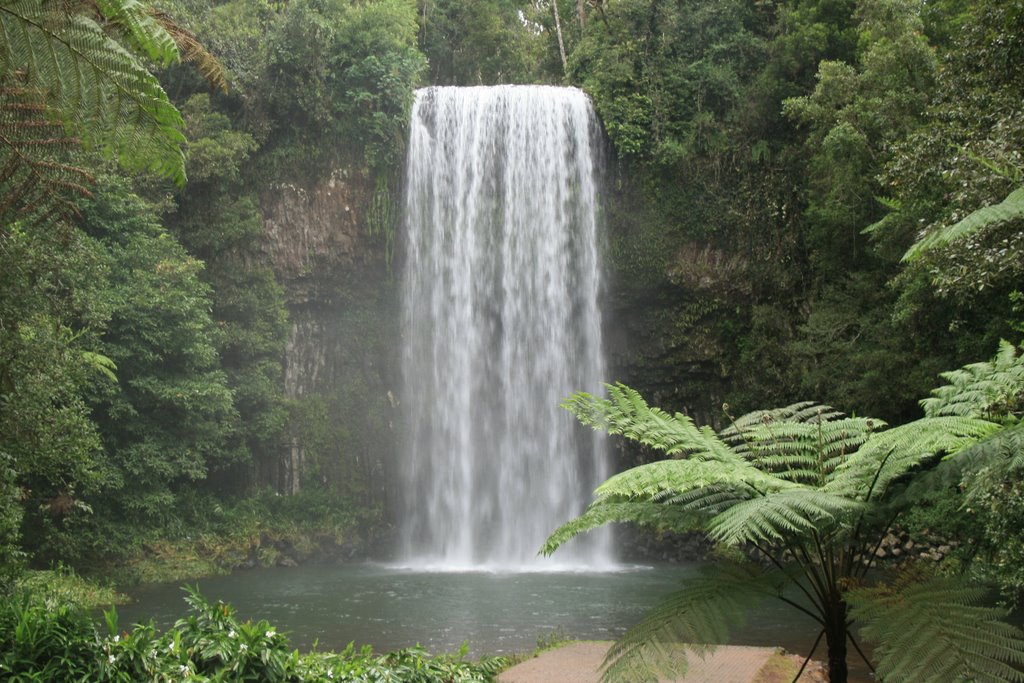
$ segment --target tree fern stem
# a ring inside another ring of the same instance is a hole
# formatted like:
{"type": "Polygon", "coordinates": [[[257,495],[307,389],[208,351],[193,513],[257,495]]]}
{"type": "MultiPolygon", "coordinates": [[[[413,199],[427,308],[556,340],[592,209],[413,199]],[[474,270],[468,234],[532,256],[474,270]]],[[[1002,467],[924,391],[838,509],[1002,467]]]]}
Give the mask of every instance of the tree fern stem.
{"type": "Polygon", "coordinates": [[[820,643],[821,639],[825,634],[825,630],[823,628],[819,633],[811,649],[791,683],[796,683],[799,679],[820,643]]]}
{"type": "Polygon", "coordinates": [[[825,623],[821,615],[817,615],[808,609],[796,602],[781,595],[775,595],[774,597],[809,616],[824,627],[825,623]]]}
{"type": "Polygon", "coordinates": [[[854,575],[863,578],[870,568],[872,560],[871,559],[881,546],[889,532],[899,513],[895,513],[886,525],[879,536],[878,540],[866,558],[866,561],[859,570],[859,574],[854,575]]]}
{"type": "Polygon", "coordinates": [[[812,532],[812,537],[820,564],[824,573],[824,577],[829,587],[835,587],[835,577],[832,565],[827,557],[824,549],[821,544],[816,530],[812,532]]]}
{"type": "Polygon", "coordinates": [[[875,669],[872,664],[859,645],[852,632],[847,628],[847,636],[857,652],[873,674],[875,673],[875,669]]]}
{"type": "MultiPolygon", "coordinates": [[[[758,544],[754,543],[754,547],[765,556],[781,571],[785,574],[785,568],[779,560],[765,550],[758,544]]],[[[821,606],[818,603],[808,590],[799,582],[794,581],[793,583],[801,590],[811,603],[819,607],[821,606]]]]}
{"type": "Polygon", "coordinates": [[[846,659],[847,617],[847,606],[841,595],[837,592],[830,596],[830,605],[825,632],[828,655],[829,683],[847,683],[848,675],[848,668],[846,659]]]}
{"type": "Polygon", "coordinates": [[[820,574],[816,570],[814,564],[805,549],[802,545],[797,546],[803,559],[801,562],[797,557],[797,553],[793,546],[787,543],[787,547],[797,561],[797,564],[808,579],[822,606],[823,615],[825,612],[825,607],[828,603],[828,592],[820,574]]]}

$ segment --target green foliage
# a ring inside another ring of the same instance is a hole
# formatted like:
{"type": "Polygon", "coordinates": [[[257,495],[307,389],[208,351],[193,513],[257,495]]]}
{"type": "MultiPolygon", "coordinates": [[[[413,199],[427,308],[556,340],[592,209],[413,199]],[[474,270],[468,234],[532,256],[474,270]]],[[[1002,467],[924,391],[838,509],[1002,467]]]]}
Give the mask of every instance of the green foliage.
{"type": "Polygon", "coordinates": [[[304,163],[333,154],[333,141],[344,140],[351,159],[374,168],[386,168],[398,158],[400,134],[404,129],[412,101],[412,88],[423,66],[423,57],[416,49],[416,8],[412,0],[380,0],[368,3],[350,3],[337,0],[313,0],[290,3],[267,35],[268,50],[265,80],[275,85],[265,96],[278,136],[275,141],[281,153],[301,155],[304,163]]]}
{"type": "Polygon", "coordinates": [[[487,658],[477,663],[468,661],[463,653],[430,657],[423,649],[413,648],[377,656],[367,648],[357,652],[351,645],[341,653],[314,653],[303,655],[289,648],[287,638],[266,621],[240,621],[229,603],[207,601],[196,590],[186,589],[189,613],[166,632],[160,634],[152,624],[137,624],[129,631],[121,631],[115,610],[104,612],[105,634],[99,631],[84,609],[46,600],[32,592],[21,593],[0,607],[0,672],[6,677],[24,681],[64,680],[119,681],[159,680],[238,681],[325,683],[332,681],[374,683],[398,680],[413,683],[457,680],[469,683],[489,683],[508,662],[502,658],[487,658]]]}
{"type": "Polygon", "coordinates": [[[108,585],[81,577],[72,569],[65,565],[59,565],[49,570],[30,570],[18,579],[16,589],[18,593],[30,593],[50,604],[59,604],[86,610],[95,610],[101,607],[108,607],[115,604],[122,604],[130,600],[127,595],[118,592],[108,585]]]}
{"type": "MultiPolygon", "coordinates": [[[[973,606],[981,594],[949,579],[910,578],[898,590],[872,585],[866,573],[895,520],[924,500],[927,490],[951,468],[972,464],[974,449],[1015,432],[995,420],[960,414],[930,416],[889,429],[881,421],[847,417],[828,406],[806,403],[743,415],[717,434],[708,427],[697,427],[689,417],[649,407],[638,393],[621,384],[607,386],[608,399],[577,393],[562,404],[584,424],[644,444],[670,457],[617,474],[599,486],[587,511],[554,532],[541,550],[547,555],[577,534],[612,521],[629,522],[680,532],[701,530],[719,546],[734,553],[752,552],[762,563],[742,562],[733,569],[711,571],[664,602],[624,638],[610,654],[604,673],[607,680],[635,680],[651,667],[672,674],[680,656],[679,643],[716,643],[726,638],[726,626],[756,597],[777,598],[817,620],[827,643],[831,682],[846,681],[846,642],[854,627],[883,646],[875,650],[878,670],[894,680],[942,679],[946,676],[980,676],[985,680],[1020,680],[1011,668],[1024,659],[1024,633],[993,619],[994,612],[973,606]],[[908,609],[897,620],[892,615],[904,599],[908,609]],[[918,624],[927,624],[931,637],[921,637],[918,624]],[[899,643],[890,647],[889,635],[899,632],[899,643]]],[[[968,385],[964,381],[938,393],[954,405],[952,394],[968,385]]],[[[1017,360],[1005,347],[999,356],[1004,362],[1017,360]]]]}
{"type": "MultiPolygon", "coordinates": [[[[132,170],[150,169],[184,183],[182,119],[155,77],[92,18],[84,13],[73,13],[63,4],[38,0],[21,0],[5,4],[0,11],[0,24],[6,38],[0,47],[0,78],[9,87],[16,84],[39,95],[39,101],[49,107],[87,143],[105,151],[132,170]]],[[[129,42],[163,64],[178,60],[177,46],[164,28],[149,15],[144,6],[134,0],[122,2],[109,1],[97,3],[103,19],[126,32],[129,42]]],[[[14,161],[9,147],[5,151],[5,164],[14,161]]]]}
{"type": "Polygon", "coordinates": [[[544,75],[536,72],[544,37],[520,18],[520,13],[531,10],[515,0],[419,0],[419,21],[418,44],[427,61],[430,83],[440,85],[484,85],[506,83],[525,83],[545,80],[544,75]]]}
{"type": "Polygon", "coordinates": [[[1020,667],[1024,662],[1024,652],[1020,645],[1024,632],[1002,621],[1009,611],[985,606],[986,588],[968,584],[953,577],[929,577],[910,572],[899,576],[894,583],[854,589],[849,594],[851,617],[868,624],[861,630],[865,637],[878,644],[875,653],[879,663],[876,672],[881,680],[897,683],[928,680],[1017,681],[1024,680],[1020,667]]]}
{"type": "Polygon", "coordinates": [[[101,457],[101,441],[84,395],[93,387],[110,382],[85,357],[100,345],[93,328],[103,326],[110,313],[101,287],[106,273],[103,253],[96,243],[77,232],[38,230],[27,231],[17,224],[0,233],[0,463],[1,467],[0,506],[5,560],[18,560],[22,551],[13,549],[19,534],[12,533],[17,520],[30,531],[23,538],[30,543],[42,540],[40,529],[88,515],[89,506],[82,498],[99,492],[110,477],[101,457]]]}
{"type": "Polygon", "coordinates": [[[907,262],[917,258],[924,252],[937,246],[949,243],[967,236],[1008,223],[1024,219],[1024,188],[1018,188],[1012,192],[1000,203],[984,207],[971,213],[957,223],[930,233],[916,242],[906,253],[903,258],[907,262]]]}

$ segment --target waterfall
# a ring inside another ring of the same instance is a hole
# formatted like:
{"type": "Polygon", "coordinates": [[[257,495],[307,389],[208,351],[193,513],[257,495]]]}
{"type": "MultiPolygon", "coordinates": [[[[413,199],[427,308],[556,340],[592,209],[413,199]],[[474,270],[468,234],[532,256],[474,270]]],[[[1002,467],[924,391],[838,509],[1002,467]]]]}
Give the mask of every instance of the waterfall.
{"type": "MultiPolygon", "coordinates": [[[[583,511],[596,485],[607,476],[603,439],[577,424],[558,404],[574,390],[599,391],[604,374],[601,334],[596,165],[598,126],[588,98],[578,89],[538,86],[432,87],[416,92],[408,150],[405,207],[407,238],[403,277],[403,408],[408,430],[402,458],[404,512],[401,523],[405,563],[444,568],[523,569],[548,566],[536,553],[550,531],[583,511]]],[[[578,539],[558,552],[557,563],[596,568],[609,564],[609,543],[605,533],[578,539]]]]}

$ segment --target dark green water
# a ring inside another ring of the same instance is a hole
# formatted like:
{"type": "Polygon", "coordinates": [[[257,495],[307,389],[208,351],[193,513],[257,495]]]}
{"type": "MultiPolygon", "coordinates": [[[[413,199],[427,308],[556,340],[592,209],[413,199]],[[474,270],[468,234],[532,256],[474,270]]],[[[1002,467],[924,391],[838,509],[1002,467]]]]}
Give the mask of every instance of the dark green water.
{"type": "MultiPolygon", "coordinates": [[[[554,632],[581,639],[615,639],[696,569],[696,565],[663,565],[597,573],[426,573],[369,563],[340,566],[312,566],[242,571],[229,576],[199,580],[199,588],[207,598],[232,602],[242,618],[266,619],[288,634],[294,646],[306,650],[317,640],[321,648],[338,649],[352,641],[386,651],[420,643],[432,652],[455,650],[466,640],[473,654],[527,651],[554,632]]],[[[746,627],[732,638],[735,643],[782,646],[794,652],[807,649],[816,633],[812,622],[784,605],[768,603],[757,608],[746,627]]],[[[122,625],[153,618],[164,628],[185,614],[184,594],[177,584],[146,586],[135,592],[136,603],[119,609],[122,625]]]]}

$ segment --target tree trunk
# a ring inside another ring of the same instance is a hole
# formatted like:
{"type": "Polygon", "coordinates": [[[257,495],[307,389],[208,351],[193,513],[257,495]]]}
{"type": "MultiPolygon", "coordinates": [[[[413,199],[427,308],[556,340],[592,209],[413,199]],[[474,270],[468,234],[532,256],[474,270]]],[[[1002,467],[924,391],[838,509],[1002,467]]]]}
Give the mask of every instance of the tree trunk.
{"type": "Polygon", "coordinates": [[[568,70],[567,63],[567,58],[565,50],[558,9],[557,0],[552,0],[552,4],[554,15],[556,31],[561,59],[563,67],[563,75],[567,75],[568,70]]]}
{"type": "Polygon", "coordinates": [[[829,683],[847,683],[848,676],[847,657],[846,623],[847,617],[847,605],[843,599],[836,597],[825,626],[825,632],[828,654],[828,667],[829,683]]]}
{"type": "Polygon", "coordinates": [[[585,29],[586,20],[585,5],[584,0],[577,0],[577,11],[579,23],[581,30],[585,29]]]}

